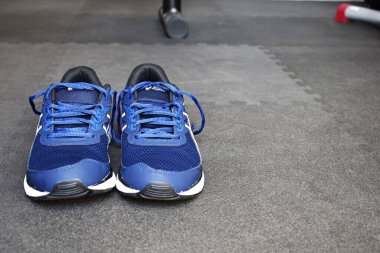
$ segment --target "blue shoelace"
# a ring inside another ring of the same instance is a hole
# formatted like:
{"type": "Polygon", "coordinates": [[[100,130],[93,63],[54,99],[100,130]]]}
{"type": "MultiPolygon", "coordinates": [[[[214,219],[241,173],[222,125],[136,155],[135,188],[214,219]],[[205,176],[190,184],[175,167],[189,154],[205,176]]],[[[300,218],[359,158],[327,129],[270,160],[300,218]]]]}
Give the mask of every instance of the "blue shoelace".
{"type": "MultiPolygon", "coordinates": [[[[179,135],[175,134],[172,128],[176,127],[180,130],[183,128],[187,117],[183,115],[184,107],[182,103],[176,102],[169,102],[159,105],[151,103],[134,102],[130,104],[130,109],[126,113],[133,131],[139,127],[141,128],[135,136],[137,138],[153,138],[168,139],[179,138],[179,135]],[[154,128],[141,127],[146,125],[155,126],[154,128]]],[[[191,128],[194,135],[198,134],[203,130],[205,123],[205,117],[204,112],[197,98],[190,93],[182,90],[179,90],[174,86],[170,84],[162,82],[142,82],[133,86],[123,90],[120,94],[117,105],[118,111],[117,118],[118,130],[121,136],[121,110],[120,106],[126,94],[130,99],[135,91],[144,89],[150,87],[156,87],[163,90],[172,92],[174,96],[185,95],[192,99],[192,100],[197,106],[201,116],[201,123],[199,129],[195,130],[193,124],[191,128]]],[[[115,130],[112,133],[116,142],[120,144],[121,140],[116,135],[115,130]]]]}
{"type": "MultiPolygon", "coordinates": [[[[53,130],[46,136],[51,138],[70,137],[79,137],[88,138],[93,136],[93,134],[88,132],[88,127],[96,128],[100,121],[100,115],[104,114],[106,109],[105,106],[99,103],[97,104],[86,105],[70,104],[57,101],[55,103],[51,103],[44,111],[46,123],[43,127],[46,129],[52,128],[53,130]]],[[[36,94],[29,97],[29,102],[35,114],[40,115],[43,113],[36,109],[34,100],[44,95],[46,99],[50,99],[51,91],[57,88],[69,88],[81,90],[87,90],[92,91],[97,90],[104,95],[107,95],[107,90],[98,86],[85,83],[57,83],[50,86],[44,91],[36,94]]],[[[113,118],[115,113],[116,95],[116,91],[111,89],[110,93],[113,97],[112,116],[110,124],[112,129],[113,118]]]]}

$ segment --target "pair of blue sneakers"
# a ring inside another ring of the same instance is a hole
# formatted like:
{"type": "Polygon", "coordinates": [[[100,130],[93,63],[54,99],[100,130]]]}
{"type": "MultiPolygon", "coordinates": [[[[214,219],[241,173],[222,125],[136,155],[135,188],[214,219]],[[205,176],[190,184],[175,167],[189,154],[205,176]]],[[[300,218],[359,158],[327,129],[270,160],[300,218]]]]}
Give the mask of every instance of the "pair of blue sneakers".
{"type": "Polygon", "coordinates": [[[83,66],[70,69],[65,74],[60,83],[51,84],[45,91],[32,95],[29,99],[33,111],[40,116],[35,139],[30,154],[27,172],[24,181],[25,194],[33,199],[51,199],[74,198],[111,191],[115,186],[123,195],[149,199],[170,200],[194,197],[202,191],[204,184],[204,177],[201,164],[201,156],[194,136],[202,131],[205,121],[203,110],[196,97],[189,93],[178,89],[175,85],[171,84],[162,68],[153,64],[143,64],[136,67],[132,72],[125,88],[120,94],[117,101],[117,92],[108,85],[102,85],[94,70],[83,66]],[[193,130],[184,106],[184,96],[190,97],[198,107],[202,120],[198,130],[193,130]],[[112,170],[108,153],[108,146],[112,139],[121,144],[122,153],[121,166],[116,176],[112,170]],[[41,111],[37,110],[33,100],[43,96],[41,111]],[[118,137],[112,125],[116,117],[118,137]]]}

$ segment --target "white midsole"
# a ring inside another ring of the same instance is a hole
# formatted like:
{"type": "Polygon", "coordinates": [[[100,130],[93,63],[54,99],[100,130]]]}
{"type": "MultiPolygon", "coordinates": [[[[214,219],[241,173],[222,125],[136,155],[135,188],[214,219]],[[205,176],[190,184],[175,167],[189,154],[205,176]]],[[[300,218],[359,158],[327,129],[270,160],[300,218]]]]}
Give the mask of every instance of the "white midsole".
{"type": "Polygon", "coordinates": [[[204,173],[202,172],[201,178],[197,184],[191,188],[189,190],[178,193],[181,196],[191,196],[195,195],[199,193],[203,190],[205,180],[204,177],[204,173]]]}
{"type": "Polygon", "coordinates": [[[42,192],[37,190],[33,188],[28,185],[26,176],[25,175],[24,182],[24,188],[26,195],[30,196],[31,197],[42,197],[50,194],[50,192],[42,192]]]}
{"type": "MultiPolygon", "coordinates": [[[[202,171],[202,175],[201,178],[197,184],[190,189],[186,191],[179,192],[178,195],[183,196],[192,196],[197,194],[201,192],[204,186],[204,182],[205,182],[204,178],[204,174],[202,171]]],[[[121,192],[128,194],[135,194],[140,192],[140,190],[133,189],[126,186],[119,180],[118,176],[117,175],[116,184],[116,188],[121,192]]]]}
{"type": "Polygon", "coordinates": [[[119,180],[118,176],[117,174],[116,184],[116,188],[121,192],[128,194],[134,194],[139,192],[139,190],[137,190],[130,188],[126,186],[119,180]]]}
{"type": "Polygon", "coordinates": [[[97,191],[102,190],[106,190],[114,188],[116,183],[116,177],[114,173],[111,174],[113,175],[109,179],[102,183],[97,185],[89,186],[88,189],[97,191]]]}
{"type": "MultiPolygon", "coordinates": [[[[114,173],[113,172],[111,178],[100,184],[91,186],[88,187],[89,190],[98,191],[102,191],[106,190],[111,189],[115,186],[116,182],[116,177],[114,173]]],[[[28,185],[26,176],[25,175],[24,182],[24,189],[27,196],[32,197],[42,197],[46,196],[50,194],[50,192],[42,192],[35,189],[28,185]]]]}

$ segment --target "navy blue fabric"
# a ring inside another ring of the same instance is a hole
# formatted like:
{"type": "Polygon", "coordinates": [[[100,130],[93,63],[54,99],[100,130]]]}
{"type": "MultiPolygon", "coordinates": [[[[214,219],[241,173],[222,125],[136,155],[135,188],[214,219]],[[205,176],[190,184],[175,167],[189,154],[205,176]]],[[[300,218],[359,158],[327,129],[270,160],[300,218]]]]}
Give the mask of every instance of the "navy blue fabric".
{"type": "Polygon", "coordinates": [[[169,102],[170,100],[170,93],[167,91],[165,91],[161,90],[159,88],[153,87],[155,88],[147,89],[149,90],[144,89],[137,91],[138,96],[137,97],[137,101],[141,102],[145,101],[158,102],[169,102]],[[157,89],[158,89],[160,90],[154,90],[157,89]]]}
{"type": "Polygon", "coordinates": [[[57,89],[55,95],[56,100],[57,100],[64,103],[76,103],[89,104],[93,104],[97,103],[100,94],[99,91],[95,90],[79,90],[73,89],[75,90],[61,89],[57,89]]]}
{"type": "Polygon", "coordinates": [[[76,163],[84,159],[92,159],[104,163],[108,163],[108,153],[107,149],[108,143],[108,138],[106,134],[105,134],[100,137],[100,142],[96,144],[88,145],[70,145],[48,146],[41,144],[39,140],[39,134],[36,138],[31,152],[29,163],[29,170],[48,170],[72,164],[76,163]]]}
{"type": "Polygon", "coordinates": [[[128,143],[127,134],[123,133],[122,138],[122,161],[124,168],[139,163],[145,163],[150,167],[156,169],[170,171],[181,171],[190,169],[200,165],[200,158],[195,144],[189,132],[186,135],[187,142],[180,146],[154,146],[132,145],[128,143]]]}

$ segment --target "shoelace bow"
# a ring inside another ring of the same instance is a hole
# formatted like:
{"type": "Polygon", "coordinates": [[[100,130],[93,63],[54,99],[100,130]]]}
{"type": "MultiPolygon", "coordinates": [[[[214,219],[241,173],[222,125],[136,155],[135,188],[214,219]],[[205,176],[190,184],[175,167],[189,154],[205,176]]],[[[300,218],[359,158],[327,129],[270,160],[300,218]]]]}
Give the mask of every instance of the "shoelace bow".
{"type": "MultiPolygon", "coordinates": [[[[99,121],[99,114],[104,114],[105,106],[101,104],[81,105],[77,105],[69,104],[58,101],[51,103],[45,111],[46,115],[46,123],[44,127],[46,129],[53,127],[53,131],[47,136],[52,138],[61,137],[92,137],[92,133],[89,133],[87,127],[83,127],[84,124],[95,128],[99,121]],[[55,126],[59,126],[59,131],[54,131],[55,126]],[[64,125],[72,125],[69,127],[61,127],[64,125]],[[87,116],[90,119],[83,118],[87,116]],[[76,125],[78,127],[72,127],[76,125]]],[[[33,95],[29,97],[30,104],[35,114],[40,115],[43,113],[37,110],[35,105],[34,100],[42,96],[49,98],[52,90],[58,88],[69,88],[83,90],[97,90],[107,96],[107,90],[103,89],[103,88],[92,85],[77,83],[57,83],[52,85],[44,91],[33,95]]],[[[109,95],[113,96],[112,116],[110,124],[111,124],[111,130],[113,124],[115,111],[116,97],[117,92],[115,90],[111,90],[109,95]]]]}
{"type": "MultiPolygon", "coordinates": [[[[138,138],[158,138],[167,139],[178,138],[179,136],[173,132],[173,127],[177,127],[179,129],[183,128],[184,121],[188,118],[181,113],[183,105],[178,102],[170,102],[164,103],[161,107],[150,103],[133,102],[130,106],[132,108],[136,108],[136,110],[131,110],[127,113],[130,120],[133,125],[132,128],[137,129],[139,125],[141,127],[139,133],[135,135],[138,138]],[[143,128],[142,125],[155,125],[155,128],[143,128]],[[144,118],[140,116],[149,116],[144,118]],[[176,109],[172,110],[175,106],[176,109]]],[[[204,112],[197,98],[190,93],[182,90],[178,90],[177,88],[170,84],[162,82],[142,82],[124,90],[120,93],[117,105],[117,127],[121,137],[121,131],[122,133],[121,122],[121,109],[120,107],[125,95],[132,96],[135,91],[144,89],[150,87],[157,87],[165,91],[170,91],[175,95],[185,95],[192,99],[192,100],[197,106],[201,116],[201,123],[199,129],[195,130],[193,124],[191,128],[194,135],[198,134],[203,130],[205,123],[205,117],[204,112]]],[[[120,144],[122,139],[117,137],[115,131],[112,132],[115,141],[120,144]]]]}

